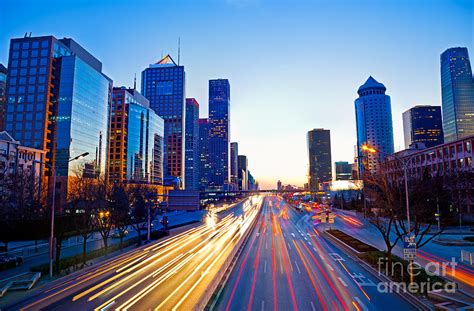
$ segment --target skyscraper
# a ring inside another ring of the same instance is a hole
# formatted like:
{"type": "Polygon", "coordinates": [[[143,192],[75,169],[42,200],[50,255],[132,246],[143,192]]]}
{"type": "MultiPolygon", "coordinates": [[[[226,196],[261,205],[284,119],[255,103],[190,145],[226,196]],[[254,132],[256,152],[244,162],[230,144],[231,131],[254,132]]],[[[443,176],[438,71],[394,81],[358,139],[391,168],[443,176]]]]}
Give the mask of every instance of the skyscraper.
{"type": "Polygon", "coordinates": [[[229,183],[230,173],[229,161],[230,125],[230,85],[227,79],[209,80],[209,121],[210,125],[209,148],[209,183],[208,188],[221,189],[229,183]]]}
{"type": "Polygon", "coordinates": [[[370,171],[376,171],[380,166],[380,161],[384,159],[386,154],[392,154],[394,151],[393,128],[390,96],[385,94],[386,90],[385,86],[370,76],[367,80],[358,90],[359,97],[355,101],[356,124],[357,132],[357,155],[359,166],[359,173],[363,172],[364,168],[370,171]],[[367,154],[361,149],[364,144],[370,145],[375,148],[380,151],[373,154],[367,154]]]}
{"type": "Polygon", "coordinates": [[[164,172],[165,184],[171,184],[178,176],[184,184],[184,166],[185,116],[185,76],[184,67],[176,64],[169,54],[156,63],[151,65],[142,72],[142,93],[150,102],[150,106],[158,115],[164,119],[164,172]]]}
{"type": "Polygon", "coordinates": [[[149,101],[136,90],[123,87],[114,87],[112,99],[109,138],[108,169],[109,180],[115,182],[140,183],[147,183],[161,185],[163,181],[163,149],[164,121],[149,106],[149,101]]]}
{"type": "Polygon", "coordinates": [[[238,143],[233,141],[230,145],[230,169],[231,183],[235,185],[237,185],[238,181],[238,143]]]}
{"type": "Polygon", "coordinates": [[[322,129],[313,129],[307,133],[307,138],[309,162],[308,183],[309,183],[310,191],[318,191],[320,182],[321,183],[332,181],[332,170],[331,151],[330,130],[322,129]]]}
{"type": "Polygon", "coordinates": [[[441,113],[441,106],[422,106],[418,105],[408,110],[403,113],[403,124],[404,132],[405,148],[409,148],[414,143],[423,143],[428,148],[444,143],[441,113]]]}
{"type": "Polygon", "coordinates": [[[208,118],[200,118],[199,121],[199,182],[200,190],[205,190],[208,188],[209,180],[209,162],[208,164],[209,156],[209,143],[210,127],[210,123],[208,118]]]}
{"type": "Polygon", "coordinates": [[[341,161],[337,162],[335,162],[335,168],[336,180],[352,180],[352,164],[347,162],[341,161]]]}
{"type": "Polygon", "coordinates": [[[195,98],[186,98],[186,108],[185,141],[185,181],[186,189],[197,190],[199,189],[199,144],[199,104],[195,98]]]}
{"type": "Polygon", "coordinates": [[[449,142],[463,138],[474,134],[474,84],[470,62],[467,48],[463,47],[449,48],[441,54],[441,80],[442,104],[444,141],[449,142]]]}
{"type": "Polygon", "coordinates": [[[5,113],[6,93],[6,86],[7,72],[8,72],[7,68],[2,65],[4,64],[0,64],[0,131],[4,130],[5,117],[5,113]]]}
{"type": "Polygon", "coordinates": [[[248,190],[248,161],[246,156],[244,155],[238,155],[238,184],[239,190],[248,190]]]}
{"type": "MultiPolygon", "coordinates": [[[[112,81],[102,73],[102,63],[70,38],[58,39],[52,36],[13,38],[10,44],[9,64],[7,82],[6,129],[17,140],[27,147],[32,147],[46,152],[46,162],[54,166],[57,177],[57,194],[64,202],[70,180],[80,173],[84,176],[96,177],[106,172],[106,156],[109,115],[109,104],[111,99],[112,81]],[[69,159],[88,152],[88,156],[78,161],[70,162],[69,159]]],[[[40,168],[43,174],[49,168],[42,166],[40,168]]]]}

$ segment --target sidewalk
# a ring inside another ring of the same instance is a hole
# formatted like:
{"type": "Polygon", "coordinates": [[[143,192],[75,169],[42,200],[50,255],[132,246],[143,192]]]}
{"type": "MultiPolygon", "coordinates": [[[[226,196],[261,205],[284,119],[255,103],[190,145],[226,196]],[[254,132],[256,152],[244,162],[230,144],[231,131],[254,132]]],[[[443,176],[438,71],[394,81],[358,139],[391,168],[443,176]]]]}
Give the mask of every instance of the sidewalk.
{"type": "MultiPolygon", "coordinates": [[[[26,246],[30,255],[24,257],[24,262],[17,267],[2,271],[0,271],[0,280],[14,276],[22,273],[29,272],[31,267],[47,263],[49,262],[49,249],[48,244],[44,244],[36,253],[31,253],[31,246],[26,246]]],[[[192,212],[182,211],[174,211],[157,215],[153,222],[153,229],[156,230],[163,228],[160,221],[164,215],[168,215],[169,226],[175,226],[188,223],[195,221],[202,221],[203,216],[206,211],[201,210],[192,212]]],[[[61,253],[61,258],[65,258],[83,253],[83,248],[82,237],[76,236],[63,241],[63,245],[61,253]]],[[[87,242],[87,252],[98,249],[105,247],[103,241],[98,232],[97,231],[87,242]]],[[[124,241],[137,238],[137,232],[131,227],[128,229],[129,233],[124,239],[124,241]]],[[[120,239],[109,237],[108,242],[109,246],[120,244],[120,239]]],[[[23,252],[23,249],[17,249],[13,252],[23,252]]],[[[146,234],[146,231],[142,231],[141,235],[146,234]]],[[[20,254],[16,254],[16,256],[21,256],[20,254]]]]}

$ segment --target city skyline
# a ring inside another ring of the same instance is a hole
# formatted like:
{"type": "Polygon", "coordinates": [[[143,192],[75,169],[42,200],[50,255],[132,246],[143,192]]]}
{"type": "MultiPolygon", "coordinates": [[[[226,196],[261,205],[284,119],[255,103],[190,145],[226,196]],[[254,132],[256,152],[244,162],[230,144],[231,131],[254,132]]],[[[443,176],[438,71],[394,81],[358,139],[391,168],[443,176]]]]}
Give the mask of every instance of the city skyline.
{"type": "MultiPolygon", "coordinates": [[[[36,36],[52,34],[59,38],[72,37],[85,47],[104,64],[104,72],[113,79],[115,86],[131,85],[134,73],[139,73],[168,53],[177,60],[178,37],[182,37],[180,63],[186,67],[186,96],[195,98],[200,102],[207,102],[207,84],[209,79],[228,78],[233,87],[231,141],[238,141],[241,153],[248,156],[250,169],[263,188],[275,187],[276,181],[301,185],[306,181],[307,169],[305,134],[309,129],[323,127],[331,130],[333,140],[340,142],[332,146],[333,161],[353,161],[355,138],[355,120],[353,104],[357,89],[370,74],[384,83],[392,100],[392,110],[396,152],[403,148],[402,112],[416,105],[441,105],[440,72],[439,56],[447,48],[461,46],[473,53],[472,36],[472,5],[467,1],[441,3],[430,7],[428,3],[390,2],[380,4],[377,13],[368,7],[341,2],[329,7],[323,2],[310,3],[301,2],[291,7],[280,3],[271,7],[266,2],[252,1],[213,2],[204,9],[195,4],[184,2],[172,4],[163,9],[162,20],[138,19],[134,27],[122,26],[116,21],[103,22],[98,16],[109,10],[111,15],[125,7],[126,3],[118,1],[94,6],[84,3],[71,13],[67,4],[52,12],[46,12],[46,5],[31,2],[20,11],[17,3],[7,2],[3,11],[16,10],[18,14],[0,14],[0,25],[5,31],[0,36],[0,63],[7,64],[9,40],[30,31],[36,36]],[[124,46],[120,40],[106,34],[119,32],[124,35],[138,33],[133,46],[124,46]],[[359,18],[357,24],[336,15],[343,9],[352,9],[359,18]],[[176,17],[177,12],[182,15],[181,21],[194,14],[201,18],[192,20],[196,27],[191,29],[188,21],[179,26],[176,17]],[[214,28],[208,20],[211,15],[215,21],[228,20],[221,29],[214,28]],[[87,24],[69,22],[85,15],[89,16],[87,24]],[[344,71],[332,71],[330,63],[338,62],[344,71]],[[244,25],[238,23],[246,15],[255,18],[244,25]],[[377,40],[383,36],[392,38],[378,46],[377,40]],[[275,165],[283,168],[275,175],[275,165]],[[209,48],[215,37],[218,41],[209,48]],[[308,112],[319,109],[317,114],[308,112]],[[296,101],[300,109],[294,109],[296,101]],[[317,8],[316,13],[308,8],[317,8]]],[[[159,7],[145,1],[133,12],[137,17],[159,7]]],[[[207,116],[207,107],[201,111],[201,118],[207,116]]]]}

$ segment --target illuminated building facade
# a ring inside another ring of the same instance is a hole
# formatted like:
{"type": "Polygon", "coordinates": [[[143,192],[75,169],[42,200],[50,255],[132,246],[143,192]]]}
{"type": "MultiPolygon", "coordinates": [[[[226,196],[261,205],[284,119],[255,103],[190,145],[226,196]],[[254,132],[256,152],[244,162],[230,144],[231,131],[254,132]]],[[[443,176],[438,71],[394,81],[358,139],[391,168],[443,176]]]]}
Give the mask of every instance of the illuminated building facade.
{"type": "Polygon", "coordinates": [[[354,165],[348,162],[340,161],[339,162],[335,162],[335,170],[336,180],[352,180],[352,166],[354,165]]]}
{"type": "Polygon", "coordinates": [[[310,191],[315,191],[319,190],[319,185],[323,183],[332,181],[332,168],[331,151],[330,130],[322,129],[313,129],[307,133],[307,140],[309,163],[308,182],[310,191]]]}
{"type": "Polygon", "coordinates": [[[208,118],[200,118],[198,122],[199,126],[199,180],[200,190],[206,190],[208,186],[209,182],[209,143],[210,129],[211,125],[208,118]]]}
{"type": "Polygon", "coordinates": [[[359,174],[362,174],[365,169],[372,172],[376,171],[380,166],[380,162],[385,158],[385,154],[392,154],[394,151],[392,116],[390,96],[386,95],[386,87],[370,76],[367,80],[358,90],[359,97],[355,100],[356,128],[357,128],[357,156],[359,167],[359,174]],[[366,144],[380,151],[374,154],[367,154],[361,148],[366,144]]]}
{"type": "Polygon", "coordinates": [[[108,163],[109,180],[116,182],[139,183],[148,183],[161,185],[163,182],[163,149],[164,121],[149,106],[149,101],[136,90],[122,87],[113,89],[110,123],[108,163]]]}
{"type": "Polygon", "coordinates": [[[185,136],[185,183],[186,189],[195,190],[199,190],[199,104],[195,98],[186,98],[186,113],[185,136]]]}
{"type": "Polygon", "coordinates": [[[467,48],[463,47],[457,47],[448,49],[442,53],[440,58],[441,66],[441,83],[444,141],[448,142],[463,138],[474,134],[474,84],[470,62],[467,48]]]}
{"type": "Polygon", "coordinates": [[[414,143],[422,143],[427,147],[432,147],[444,143],[441,112],[441,107],[437,106],[416,106],[403,113],[403,124],[404,132],[405,148],[409,148],[414,143]]]}
{"type": "Polygon", "coordinates": [[[209,146],[209,170],[208,188],[215,189],[223,189],[225,185],[228,185],[230,180],[230,168],[229,164],[230,156],[230,85],[228,79],[209,80],[209,121],[210,125],[209,146]]]}
{"type": "MultiPolygon", "coordinates": [[[[20,141],[22,145],[44,151],[47,163],[54,166],[58,177],[56,188],[61,203],[65,201],[70,178],[80,175],[95,177],[106,173],[106,160],[109,106],[111,97],[112,81],[102,73],[102,63],[73,40],[68,38],[57,39],[51,35],[41,37],[26,37],[11,40],[10,47],[7,83],[6,123],[5,127],[15,140],[20,141]],[[68,160],[88,151],[88,156],[72,163],[68,160]]],[[[43,166],[41,170],[44,174],[49,169],[43,166]]]]}
{"type": "Polygon", "coordinates": [[[239,190],[248,190],[248,160],[246,156],[244,155],[238,155],[238,186],[239,190]]]}
{"type": "Polygon", "coordinates": [[[175,63],[171,56],[168,55],[156,63],[151,65],[142,72],[142,94],[150,101],[150,106],[158,115],[164,119],[164,174],[165,184],[170,184],[178,177],[184,184],[184,171],[185,123],[185,76],[184,67],[175,63]]]}
{"type": "Polygon", "coordinates": [[[233,141],[230,145],[230,180],[232,184],[237,185],[238,181],[238,143],[233,141]]]}

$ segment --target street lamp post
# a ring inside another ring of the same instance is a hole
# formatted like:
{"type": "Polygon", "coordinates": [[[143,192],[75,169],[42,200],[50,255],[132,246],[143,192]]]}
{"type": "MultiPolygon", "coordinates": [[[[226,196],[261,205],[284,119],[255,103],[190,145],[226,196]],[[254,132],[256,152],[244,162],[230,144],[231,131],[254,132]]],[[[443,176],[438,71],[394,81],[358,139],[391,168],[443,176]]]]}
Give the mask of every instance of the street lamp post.
{"type": "MultiPolygon", "coordinates": [[[[55,168],[50,164],[43,161],[38,160],[34,160],[33,162],[45,165],[51,170],[53,177],[53,185],[52,198],[51,215],[50,238],[49,245],[50,250],[49,275],[52,279],[53,273],[53,267],[54,255],[53,257],[54,252],[53,248],[54,244],[54,222],[55,212],[56,190],[56,178],[57,176],[55,168]]],[[[86,152],[73,158],[68,161],[69,162],[79,159],[88,155],[90,153],[86,152]]]]}
{"type": "MultiPolygon", "coordinates": [[[[401,163],[403,167],[405,194],[406,208],[407,218],[408,236],[411,236],[411,227],[410,212],[409,201],[408,182],[408,178],[407,173],[408,169],[408,165],[414,157],[414,155],[406,160],[394,154],[390,154],[369,146],[367,145],[362,145],[362,150],[371,153],[380,153],[392,157],[401,163]]],[[[414,274],[410,273],[410,283],[413,283],[413,275],[414,274]]],[[[410,268],[413,263],[413,258],[410,261],[410,268]]]]}

